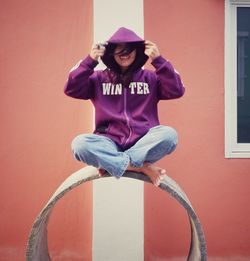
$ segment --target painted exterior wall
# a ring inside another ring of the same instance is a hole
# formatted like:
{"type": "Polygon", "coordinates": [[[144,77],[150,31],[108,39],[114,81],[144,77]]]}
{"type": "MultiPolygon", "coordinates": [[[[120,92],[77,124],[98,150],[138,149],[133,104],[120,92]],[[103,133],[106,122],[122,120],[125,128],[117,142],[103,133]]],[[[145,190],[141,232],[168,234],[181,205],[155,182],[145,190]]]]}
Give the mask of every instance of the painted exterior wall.
{"type": "MultiPolygon", "coordinates": [[[[236,257],[232,260],[240,260],[244,257],[250,257],[250,206],[249,202],[250,186],[250,159],[224,159],[224,0],[212,1],[208,0],[176,1],[172,0],[156,2],[152,0],[144,0],[145,37],[158,43],[162,54],[172,61],[176,68],[180,73],[186,86],[186,94],[182,99],[160,104],[161,123],[173,125],[179,132],[179,145],[175,153],[170,157],[162,161],[161,165],[166,167],[170,176],[177,180],[189,197],[200,218],[204,228],[208,247],[209,261],[213,256],[224,257],[228,260],[232,257],[236,257]]],[[[147,261],[162,260],[168,256],[185,255],[189,238],[188,226],[179,215],[181,210],[177,207],[167,203],[160,193],[155,192],[151,186],[145,186],[145,256],[147,261]]]]}
{"type": "MultiPolygon", "coordinates": [[[[0,261],[15,261],[24,260],[24,252],[29,231],[36,216],[55,189],[68,175],[83,166],[72,159],[70,148],[71,141],[76,134],[92,130],[92,109],[90,104],[68,98],[63,94],[62,89],[67,77],[69,68],[88,52],[93,38],[93,9],[91,0],[69,2],[64,0],[34,2],[30,0],[10,0],[1,5],[1,53],[0,66],[2,74],[0,83],[1,143],[0,151],[1,173],[0,261]]],[[[248,201],[250,190],[250,159],[224,159],[224,0],[160,1],[144,0],[144,37],[157,43],[162,54],[172,62],[180,73],[187,88],[185,96],[179,100],[159,103],[159,111],[162,124],[170,125],[176,128],[179,134],[179,146],[173,155],[161,161],[160,165],[166,168],[170,176],[177,180],[189,197],[202,223],[207,241],[209,260],[246,260],[250,258],[250,205],[248,201]]],[[[186,213],[172,200],[152,186],[145,184],[144,193],[144,255],[145,261],[169,260],[173,257],[187,256],[190,233],[186,213]]],[[[92,260],[92,184],[85,184],[61,200],[51,218],[49,228],[49,242],[54,260],[92,260]]]]}
{"type": "MultiPolygon", "coordinates": [[[[92,253],[92,261],[101,261],[105,260],[112,261],[125,261],[129,260],[144,261],[144,183],[130,179],[120,179],[119,181],[115,178],[108,179],[100,179],[93,182],[93,216],[92,253]]],[[[143,37],[144,28],[143,5],[143,0],[128,0],[124,1],[110,0],[105,1],[101,0],[93,0],[94,20],[93,26],[94,36],[94,42],[104,42],[120,27],[127,27],[136,32],[143,37]],[[107,18],[107,13],[102,11],[112,7],[112,14],[107,18]]],[[[101,62],[95,69],[106,68],[101,62]]]]}
{"type": "MultiPolygon", "coordinates": [[[[66,97],[63,92],[63,87],[67,77],[69,69],[87,52],[92,42],[92,1],[75,0],[74,3],[64,0],[53,1],[11,0],[1,3],[1,57],[0,61],[1,75],[1,92],[0,101],[1,111],[0,160],[1,164],[0,231],[0,261],[18,261],[25,260],[24,253],[29,232],[36,216],[57,187],[68,175],[81,167],[72,157],[70,147],[71,140],[78,133],[92,129],[92,109],[90,105],[83,106],[81,102],[66,97]]],[[[91,260],[92,186],[86,184],[63,199],[57,207],[51,218],[49,228],[49,243],[55,260],[87,260],[91,260]]]]}

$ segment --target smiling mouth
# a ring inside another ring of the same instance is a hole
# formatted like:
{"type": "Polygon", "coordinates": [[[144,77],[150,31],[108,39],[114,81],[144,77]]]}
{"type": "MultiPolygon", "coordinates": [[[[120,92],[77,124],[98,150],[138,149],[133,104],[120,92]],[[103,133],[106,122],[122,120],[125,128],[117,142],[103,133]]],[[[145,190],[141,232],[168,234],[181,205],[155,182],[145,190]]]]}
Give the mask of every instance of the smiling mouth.
{"type": "Polygon", "coordinates": [[[119,55],[119,58],[122,60],[126,60],[130,58],[130,56],[128,55],[119,55]]]}

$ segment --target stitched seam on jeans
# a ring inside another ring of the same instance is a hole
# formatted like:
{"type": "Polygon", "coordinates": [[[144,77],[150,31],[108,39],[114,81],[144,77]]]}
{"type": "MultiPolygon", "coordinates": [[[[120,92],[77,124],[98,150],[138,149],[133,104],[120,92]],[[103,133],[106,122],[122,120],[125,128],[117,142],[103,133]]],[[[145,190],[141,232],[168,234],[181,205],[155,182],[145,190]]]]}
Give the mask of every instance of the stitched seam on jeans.
{"type": "Polygon", "coordinates": [[[118,177],[122,177],[122,176],[125,172],[129,164],[130,160],[129,161],[129,156],[125,153],[122,155],[126,156],[125,163],[122,167],[123,168],[119,168],[122,170],[118,173],[119,174],[115,176],[118,177]]]}

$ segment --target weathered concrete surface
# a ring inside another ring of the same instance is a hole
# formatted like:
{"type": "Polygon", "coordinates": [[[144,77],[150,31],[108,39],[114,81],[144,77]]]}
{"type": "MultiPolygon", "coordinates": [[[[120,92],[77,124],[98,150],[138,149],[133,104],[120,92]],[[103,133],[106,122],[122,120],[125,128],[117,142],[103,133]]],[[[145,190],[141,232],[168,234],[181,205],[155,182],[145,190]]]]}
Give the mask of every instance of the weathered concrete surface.
{"type": "MultiPolygon", "coordinates": [[[[90,167],[85,167],[74,173],[70,176],[62,183],[49,200],[48,202],[37,217],[34,223],[29,236],[26,252],[26,261],[48,261],[53,260],[50,258],[47,240],[47,227],[49,218],[56,203],[61,198],[69,191],[85,182],[97,179],[109,177],[109,175],[107,175],[100,177],[96,168],[90,167]]],[[[207,261],[207,252],[205,239],[201,224],[191,204],[186,195],[180,187],[174,180],[167,176],[160,183],[159,188],[167,192],[181,204],[186,210],[190,221],[191,233],[191,237],[190,248],[187,259],[189,261],[207,261]]],[[[123,176],[148,182],[150,182],[149,178],[141,173],[131,172],[126,172],[123,176]]]]}

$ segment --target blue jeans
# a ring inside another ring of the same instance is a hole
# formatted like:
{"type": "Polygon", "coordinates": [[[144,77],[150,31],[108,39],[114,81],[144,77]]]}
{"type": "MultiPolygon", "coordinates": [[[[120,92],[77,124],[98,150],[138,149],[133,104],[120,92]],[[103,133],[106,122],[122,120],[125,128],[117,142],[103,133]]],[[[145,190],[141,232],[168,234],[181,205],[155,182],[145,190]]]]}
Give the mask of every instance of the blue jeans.
{"type": "Polygon", "coordinates": [[[156,162],[168,154],[169,154],[175,150],[178,140],[176,131],[173,128],[166,126],[159,125],[152,128],[139,140],[131,147],[125,151],[121,151],[115,143],[110,139],[104,136],[93,134],[82,134],[76,137],[72,142],[72,150],[75,158],[80,161],[98,168],[104,169],[111,175],[120,178],[124,173],[129,165],[136,167],[142,167],[144,163],[152,163],[156,162]]]}

